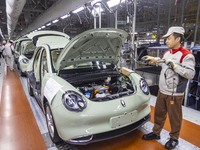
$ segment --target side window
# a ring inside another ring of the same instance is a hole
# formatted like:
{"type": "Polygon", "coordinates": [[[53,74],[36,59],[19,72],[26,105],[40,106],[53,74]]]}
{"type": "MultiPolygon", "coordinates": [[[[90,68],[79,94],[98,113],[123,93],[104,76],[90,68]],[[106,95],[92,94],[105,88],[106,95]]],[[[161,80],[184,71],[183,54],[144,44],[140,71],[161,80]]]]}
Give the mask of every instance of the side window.
{"type": "Polygon", "coordinates": [[[37,69],[39,65],[39,57],[40,51],[38,51],[34,60],[33,67],[33,68],[34,73],[37,69]]]}
{"type": "Polygon", "coordinates": [[[41,59],[42,57],[41,62],[41,69],[40,67],[41,80],[41,82],[46,73],[48,73],[47,57],[46,52],[45,50],[44,50],[43,50],[42,55],[41,59]]]}
{"type": "Polygon", "coordinates": [[[55,62],[57,61],[59,53],[59,51],[53,50],[51,52],[52,61],[54,68],[55,66],[55,62]]]}
{"type": "Polygon", "coordinates": [[[40,58],[42,49],[41,49],[37,51],[33,64],[33,68],[34,76],[37,84],[40,80],[40,58]]]}
{"type": "Polygon", "coordinates": [[[19,54],[21,54],[21,48],[22,50],[21,44],[20,42],[18,49],[19,54]]]}

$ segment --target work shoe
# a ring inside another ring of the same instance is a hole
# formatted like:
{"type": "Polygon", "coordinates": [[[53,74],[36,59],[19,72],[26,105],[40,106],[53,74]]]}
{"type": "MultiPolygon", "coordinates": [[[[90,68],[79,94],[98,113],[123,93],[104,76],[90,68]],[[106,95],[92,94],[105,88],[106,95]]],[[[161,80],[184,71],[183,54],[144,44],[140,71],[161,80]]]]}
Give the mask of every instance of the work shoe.
{"type": "Polygon", "coordinates": [[[156,133],[151,132],[151,133],[143,135],[142,139],[145,140],[155,140],[153,139],[158,140],[160,139],[160,135],[154,134],[156,133]]]}
{"type": "Polygon", "coordinates": [[[174,149],[178,144],[179,143],[178,140],[170,138],[170,139],[167,143],[166,141],[165,148],[168,149],[174,149]]]}

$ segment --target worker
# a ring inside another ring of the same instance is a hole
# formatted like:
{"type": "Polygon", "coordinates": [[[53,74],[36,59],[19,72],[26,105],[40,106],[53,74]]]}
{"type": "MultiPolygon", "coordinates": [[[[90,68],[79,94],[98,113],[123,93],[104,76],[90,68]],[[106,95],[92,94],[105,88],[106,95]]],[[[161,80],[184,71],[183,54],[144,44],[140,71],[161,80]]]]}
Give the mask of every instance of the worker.
{"type": "Polygon", "coordinates": [[[12,72],[14,69],[14,58],[13,53],[14,47],[11,41],[10,43],[10,40],[7,40],[7,42],[4,46],[3,54],[5,59],[6,64],[10,69],[12,72]]]}
{"type": "Polygon", "coordinates": [[[171,129],[169,134],[170,138],[166,143],[165,146],[166,149],[174,149],[178,145],[178,141],[180,133],[182,121],[182,103],[184,96],[184,94],[188,80],[193,78],[195,74],[195,68],[194,70],[195,63],[195,59],[192,53],[181,45],[185,31],[183,27],[175,26],[169,28],[167,33],[162,37],[166,38],[166,44],[169,49],[164,54],[162,59],[158,58],[159,57],[144,56],[142,59],[152,64],[156,64],[161,66],[162,68],[159,79],[159,89],[155,106],[154,121],[153,131],[147,134],[144,134],[142,138],[145,140],[156,140],[160,139],[160,134],[165,122],[167,114],[168,113],[171,129]],[[164,63],[157,63],[159,62],[166,62],[164,63]]]}
{"type": "Polygon", "coordinates": [[[0,46],[0,58],[4,58],[3,53],[4,47],[6,43],[6,41],[4,39],[2,43],[0,46]]]}

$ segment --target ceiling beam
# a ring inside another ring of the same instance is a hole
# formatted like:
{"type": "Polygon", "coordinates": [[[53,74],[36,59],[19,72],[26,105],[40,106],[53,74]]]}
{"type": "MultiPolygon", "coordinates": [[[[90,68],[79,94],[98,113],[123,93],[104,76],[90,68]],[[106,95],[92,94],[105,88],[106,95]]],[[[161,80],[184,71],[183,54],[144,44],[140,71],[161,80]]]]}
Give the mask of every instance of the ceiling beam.
{"type": "Polygon", "coordinates": [[[88,0],[62,0],[58,1],[54,4],[42,14],[33,21],[28,27],[23,30],[22,31],[19,36],[22,36],[28,33],[37,29],[43,25],[44,25],[53,20],[57,19],[57,18],[62,16],[76,9],[81,6],[82,6],[86,3],[90,1],[88,0]]]}

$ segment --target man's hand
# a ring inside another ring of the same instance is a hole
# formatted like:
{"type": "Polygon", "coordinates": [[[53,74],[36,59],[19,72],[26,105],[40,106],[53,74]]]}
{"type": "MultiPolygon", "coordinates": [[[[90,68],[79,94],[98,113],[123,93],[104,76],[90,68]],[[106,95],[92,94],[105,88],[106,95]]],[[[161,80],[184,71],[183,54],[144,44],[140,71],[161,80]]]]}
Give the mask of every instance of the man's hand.
{"type": "Polygon", "coordinates": [[[159,60],[161,59],[158,57],[154,57],[147,55],[145,57],[144,55],[141,59],[144,61],[148,61],[150,65],[151,64],[156,64],[158,61],[159,60]]]}
{"type": "Polygon", "coordinates": [[[176,62],[175,64],[171,59],[169,59],[165,61],[166,65],[168,65],[170,69],[175,70],[175,69],[177,66],[176,62]]]}

